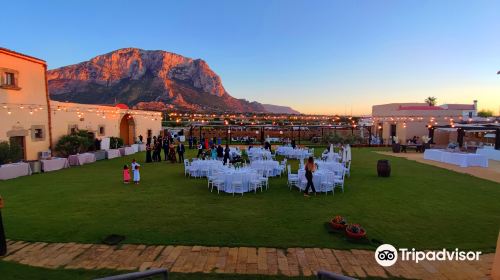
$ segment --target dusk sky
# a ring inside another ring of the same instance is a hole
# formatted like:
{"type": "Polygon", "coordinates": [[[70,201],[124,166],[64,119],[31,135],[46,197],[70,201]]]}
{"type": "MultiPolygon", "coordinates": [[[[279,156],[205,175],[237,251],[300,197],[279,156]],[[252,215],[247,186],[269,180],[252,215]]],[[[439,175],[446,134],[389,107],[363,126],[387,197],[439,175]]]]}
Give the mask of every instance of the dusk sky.
{"type": "Polygon", "coordinates": [[[480,109],[490,109],[499,115],[500,103],[500,75],[495,75],[500,68],[500,1],[302,1],[295,0],[283,1],[77,1],[26,1],[19,0],[2,3],[2,20],[0,46],[45,59],[50,69],[87,60],[97,55],[126,47],[166,50],[190,57],[204,59],[221,78],[227,91],[235,97],[267,103],[290,106],[304,113],[343,114],[370,114],[372,105],[393,102],[421,102],[428,96],[436,96],[439,103],[469,103],[478,98],[480,109]]]}

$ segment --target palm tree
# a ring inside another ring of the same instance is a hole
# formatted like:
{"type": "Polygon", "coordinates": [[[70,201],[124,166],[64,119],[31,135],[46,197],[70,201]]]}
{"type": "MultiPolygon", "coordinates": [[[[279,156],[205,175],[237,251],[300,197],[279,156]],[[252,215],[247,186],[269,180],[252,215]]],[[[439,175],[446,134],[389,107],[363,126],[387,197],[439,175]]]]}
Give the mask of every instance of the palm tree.
{"type": "Polygon", "coordinates": [[[437,99],[436,97],[432,97],[430,96],[426,98],[425,101],[429,106],[435,106],[436,104],[437,99]]]}

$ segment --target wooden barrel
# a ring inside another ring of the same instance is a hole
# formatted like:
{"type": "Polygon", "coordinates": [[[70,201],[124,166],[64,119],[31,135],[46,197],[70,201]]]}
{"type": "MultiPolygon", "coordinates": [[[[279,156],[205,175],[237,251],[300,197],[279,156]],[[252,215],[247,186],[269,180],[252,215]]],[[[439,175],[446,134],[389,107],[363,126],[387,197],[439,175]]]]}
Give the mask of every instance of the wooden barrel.
{"type": "Polygon", "coordinates": [[[382,159],[384,160],[378,160],[377,167],[377,172],[379,177],[389,177],[391,172],[391,168],[390,164],[388,160],[382,159]]]}

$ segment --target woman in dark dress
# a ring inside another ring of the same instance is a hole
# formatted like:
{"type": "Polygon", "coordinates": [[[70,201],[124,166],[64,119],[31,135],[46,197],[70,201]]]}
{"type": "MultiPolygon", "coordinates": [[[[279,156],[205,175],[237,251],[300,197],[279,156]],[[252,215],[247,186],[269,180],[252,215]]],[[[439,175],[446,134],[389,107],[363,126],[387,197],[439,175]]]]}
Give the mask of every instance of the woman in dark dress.
{"type": "Polygon", "coordinates": [[[169,146],[169,156],[170,160],[172,163],[176,163],[176,157],[175,146],[172,141],[169,146]]]}
{"type": "Polygon", "coordinates": [[[225,165],[229,158],[230,150],[229,146],[226,143],[226,147],[224,151],[224,155],[223,164],[225,165]]]}
{"type": "Polygon", "coordinates": [[[148,143],[146,145],[146,163],[150,163],[152,162],[151,149],[152,151],[151,145],[152,144],[148,143]]]}
{"type": "Polygon", "coordinates": [[[308,194],[309,188],[312,188],[312,190],[316,195],[316,191],[313,182],[313,173],[316,169],[316,165],[314,163],[314,159],[313,157],[309,157],[308,161],[305,166],[305,176],[307,180],[307,185],[305,190],[304,191],[304,196],[309,196],[308,194]]]}

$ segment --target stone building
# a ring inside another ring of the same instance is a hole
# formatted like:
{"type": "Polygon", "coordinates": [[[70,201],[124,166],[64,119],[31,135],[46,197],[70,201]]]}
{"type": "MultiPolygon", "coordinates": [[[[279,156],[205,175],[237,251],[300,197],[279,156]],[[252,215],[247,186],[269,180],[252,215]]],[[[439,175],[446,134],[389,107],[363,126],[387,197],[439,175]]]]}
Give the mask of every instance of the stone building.
{"type": "Polygon", "coordinates": [[[152,111],[134,110],[129,109],[125,106],[103,106],[51,101],[49,97],[46,74],[47,68],[46,61],[7,49],[0,48],[0,141],[11,141],[16,142],[22,147],[25,160],[34,160],[39,158],[39,152],[46,151],[54,147],[60,137],[69,134],[74,129],[85,129],[92,133],[98,138],[107,137],[121,137],[127,145],[133,144],[139,135],[147,136],[160,134],[161,129],[161,113],[152,111]]]}

